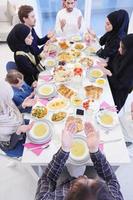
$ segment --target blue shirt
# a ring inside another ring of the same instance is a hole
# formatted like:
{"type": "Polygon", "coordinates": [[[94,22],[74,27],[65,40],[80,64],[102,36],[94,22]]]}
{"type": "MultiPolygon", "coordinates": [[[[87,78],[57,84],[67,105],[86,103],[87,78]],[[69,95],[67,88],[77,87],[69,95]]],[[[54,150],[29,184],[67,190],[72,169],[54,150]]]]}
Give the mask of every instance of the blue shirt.
{"type": "Polygon", "coordinates": [[[33,40],[31,46],[31,51],[33,55],[38,56],[43,50],[43,46],[40,48],[38,47],[39,45],[44,45],[49,39],[47,36],[47,34],[45,37],[41,38],[40,39],[36,33],[34,28],[32,28],[32,34],[33,40]]]}
{"type": "MultiPolygon", "coordinates": [[[[32,93],[33,89],[34,88],[31,88],[28,84],[24,82],[24,84],[20,87],[22,88],[17,88],[13,86],[12,86],[14,93],[13,100],[17,107],[19,108],[20,112],[30,112],[28,111],[29,109],[30,108],[23,109],[21,106],[21,105],[25,99],[27,97],[32,93]]],[[[31,107],[30,110],[31,112],[31,107]]]]}

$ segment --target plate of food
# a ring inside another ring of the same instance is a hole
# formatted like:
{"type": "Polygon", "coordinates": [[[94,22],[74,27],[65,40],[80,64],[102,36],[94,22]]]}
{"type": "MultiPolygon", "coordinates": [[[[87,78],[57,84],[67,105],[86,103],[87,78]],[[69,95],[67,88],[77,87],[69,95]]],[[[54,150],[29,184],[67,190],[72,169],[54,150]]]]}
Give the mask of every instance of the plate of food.
{"type": "Polygon", "coordinates": [[[93,65],[94,63],[92,59],[87,57],[84,57],[80,59],[79,63],[80,63],[85,66],[88,67],[94,66],[93,65]]]}
{"type": "Polygon", "coordinates": [[[80,42],[81,43],[78,43],[74,44],[74,48],[77,50],[83,50],[85,48],[85,44],[80,42]]]}
{"type": "Polygon", "coordinates": [[[118,121],[117,114],[113,112],[106,110],[102,110],[100,111],[96,114],[96,118],[99,124],[106,128],[111,128],[117,125],[118,121]]]}
{"type": "Polygon", "coordinates": [[[98,86],[103,87],[106,83],[106,79],[102,78],[97,78],[99,79],[95,79],[97,80],[95,81],[98,86]]]}
{"type": "Polygon", "coordinates": [[[51,121],[56,123],[57,122],[64,122],[64,120],[65,120],[67,116],[67,112],[64,110],[61,111],[52,113],[50,116],[50,119],[51,121]]]}
{"type": "Polygon", "coordinates": [[[73,141],[72,146],[70,150],[70,159],[76,163],[81,162],[79,163],[83,162],[87,162],[87,161],[89,158],[89,153],[87,144],[86,139],[86,137],[80,136],[75,136],[73,141]]]}
{"type": "Polygon", "coordinates": [[[73,106],[78,107],[82,105],[83,99],[77,95],[72,95],[71,98],[71,102],[73,106]]]}
{"type": "Polygon", "coordinates": [[[60,40],[58,43],[61,49],[65,49],[64,50],[69,48],[70,44],[69,45],[69,41],[64,40],[60,40]]]}
{"type": "Polygon", "coordinates": [[[61,82],[66,82],[71,80],[71,78],[72,74],[70,69],[66,70],[68,69],[66,69],[62,66],[55,68],[53,73],[53,77],[54,81],[58,83],[61,82]]]}
{"type": "Polygon", "coordinates": [[[63,98],[56,98],[52,100],[47,104],[48,109],[51,111],[58,111],[64,109],[66,109],[69,105],[69,101],[67,99],[63,98]]]}
{"type": "Polygon", "coordinates": [[[88,47],[84,50],[84,51],[86,55],[95,55],[97,51],[95,47],[90,47],[92,46],[88,47]]]}
{"type": "Polygon", "coordinates": [[[70,41],[74,42],[78,42],[82,40],[82,37],[79,35],[75,35],[71,37],[70,40],[70,41]]]}
{"type": "Polygon", "coordinates": [[[62,84],[58,86],[60,87],[57,89],[58,93],[62,95],[64,97],[69,99],[75,94],[77,93],[72,89],[67,86],[66,86],[63,84],[62,84]]]}
{"type": "Polygon", "coordinates": [[[33,108],[31,114],[32,116],[38,119],[40,119],[44,118],[47,114],[48,112],[46,107],[42,106],[37,106],[33,108]]]}
{"type": "Polygon", "coordinates": [[[78,58],[81,54],[81,52],[80,51],[75,49],[71,49],[70,51],[72,55],[76,58],[78,58]]]}
{"type": "Polygon", "coordinates": [[[38,85],[37,91],[38,95],[42,98],[49,98],[54,96],[56,92],[56,89],[54,85],[52,84],[43,84],[39,86],[38,85]]]}
{"type": "Polygon", "coordinates": [[[83,122],[81,118],[79,117],[72,116],[68,116],[67,120],[65,121],[70,122],[74,121],[76,123],[77,131],[76,130],[77,133],[83,131],[83,122]]]}
{"type": "Polygon", "coordinates": [[[36,121],[33,126],[31,130],[29,131],[28,136],[31,141],[37,144],[42,144],[50,140],[52,136],[52,130],[50,126],[50,122],[49,124],[48,120],[43,120],[45,121],[36,121]]]}
{"type": "Polygon", "coordinates": [[[95,100],[99,99],[101,95],[103,92],[103,88],[94,86],[95,85],[88,85],[84,87],[85,91],[85,92],[86,97],[90,97],[88,98],[95,100]]]}
{"type": "Polygon", "coordinates": [[[90,70],[90,77],[95,79],[100,78],[104,75],[102,71],[103,70],[101,70],[97,68],[90,70]]]}
{"type": "Polygon", "coordinates": [[[58,52],[58,46],[54,44],[50,43],[51,44],[45,45],[44,50],[47,54],[49,57],[53,57],[57,56],[58,52]]]}
{"type": "Polygon", "coordinates": [[[47,58],[44,62],[44,67],[45,65],[46,69],[50,69],[56,66],[57,65],[57,61],[55,59],[51,58],[47,58]]]}
{"type": "Polygon", "coordinates": [[[66,51],[59,53],[58,56],[58,60],[62,62],[62,61],[67,62],[72,62],[74,60],[74,56],[69,52],[64,52],[66,51]]]}

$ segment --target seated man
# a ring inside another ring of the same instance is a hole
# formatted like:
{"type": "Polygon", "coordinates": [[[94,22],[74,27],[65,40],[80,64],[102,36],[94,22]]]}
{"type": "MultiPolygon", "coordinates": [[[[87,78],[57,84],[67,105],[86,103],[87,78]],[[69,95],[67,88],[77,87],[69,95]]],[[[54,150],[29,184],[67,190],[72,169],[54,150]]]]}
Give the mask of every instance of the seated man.
{"type": "Polygon", "coordinates": [[[56,18],[56,22],[55,26],[56,34],[59,36],[67,37],[72,35],[76,35],[84,32],[85,30],[85,26],[83,17],[81,11],[79,9],[75,8],[75,4],[76,0],[65,0],[63,6],[64,4],[64,8],[60,10],[57,14],[56,18]]]}
{"type": "Polygon", "coordinates": [[[18,14],[20,21],[26,25],[31,29],[33,40],[31,47],[31,52],[33,55],[38,56],[43,50],[43,46],[40,48],[37,46],[42,45],[43,45],[50,39],[54,36],[54,33],[53,32],[49,32],[45,37],[41,38],[39,38],[35,31],[34,27],[36,23],[36,20],[33,7],[28,5],[22,5],[19,9],[18,14]]]}
{"type": "Polygon", "coordinates": [[[90,179],[85,176],[81,176],[76,179],[68,180],[61,185],[57,186],[57,181],[60,175],[64,168],[64,166],[69,156],[71,145],[72,147],[73,138],[77,128],[74,121],[73,122],[67,123],[62,133],[62,145],[58,152],[54,156],[52,160],[48,166],[46,170],[40,179],[38,183],[38,187],[35,200],[40,200],[47,199],[52,200],[56,199],[74,200],[111,200],[115,199],[124,200],[120,191],[120,186],[116,177],[110,165],[103,154],[102,154],[98,148],[100,139],[98,134],[90,123],[85,123],[84,128],[85,133],[87,138],[87,142],[90,154],[91,159],[98,174],[100,178],[94,179],[90,179]]]}

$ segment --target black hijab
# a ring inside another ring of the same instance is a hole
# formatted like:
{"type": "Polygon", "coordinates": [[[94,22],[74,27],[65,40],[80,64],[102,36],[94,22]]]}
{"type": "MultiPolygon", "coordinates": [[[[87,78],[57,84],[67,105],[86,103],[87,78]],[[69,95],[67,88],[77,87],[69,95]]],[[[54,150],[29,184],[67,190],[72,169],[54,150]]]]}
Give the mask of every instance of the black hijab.
{"type": "Polygon", "coordinates": [[[7,42],[9,47],[13,52],[20,51],[29,52],[30,50],[29,51],[29,46],[25,44],[25,38],[29,35],[30,31],[31,31],[29,27],[23,24],[17,24],[17,26],[16,24],[10,32],[7,38],[7,42]]]}
{"type": "Polygon", "coordinates": [[[110,77],[108,78],[110,79],[112,83],[111,82],[112,87],[119,89],[127,89],[125,90],[130,91],[133,87],[133,34],[128,34],[128,35],[121,40],[121,41],[124,46],[125,51],[123,55],[121,55],[118,53],[115,57],[112,62],[111,69],[113,75],[110,77]]]}
{"type": "Polygon", "coordinates": [[[104,35],[100,40],[100,44],[103,45],[107,42],[111,41],[112,40],[114,39],[112,38],[118,37],[120,40],[127,35],[129,20],[129,16],[127,12],[127,11],[121,9],[117,11],[111,12],[107,17],[112,25],[113,26],[113,30],[104,34],[104,35]]]}
{"type": "Polygon", "coordinates": [[[121,40],[125,50],[123,55],[117,54],[113,60],[111,66],[112,76],[108,78],[113,96],[115,103],[117,106],[118,111],[121,109],[124,104],[129,93],[130,92],[132,91],[133,87],[133,34],[129,34],[121,40]]]}
{"type": "Polygon", "coordinates": [[[122,74],[122,70],[124,72],[130,68],[128,67],[132,68],[130,69],[132,72],[130,73],[133,73],[133,39],[133,34],[128,34],[128,35],[124,37],[121,41],[123,45],[124,51],[123,55],[121,55],[118,53],[112,62],[112,66],[111,67],[113,71],[111,71],[117,74],[120,74],[120,71],[122,74]]]}

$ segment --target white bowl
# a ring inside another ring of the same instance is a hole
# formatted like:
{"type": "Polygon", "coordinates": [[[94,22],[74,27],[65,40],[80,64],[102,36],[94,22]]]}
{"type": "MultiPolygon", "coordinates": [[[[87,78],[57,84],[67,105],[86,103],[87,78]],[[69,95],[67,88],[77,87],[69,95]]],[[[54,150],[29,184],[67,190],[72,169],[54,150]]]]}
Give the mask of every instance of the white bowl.
{"type": "Polygon", "coordinates": [[[75,162],[84,162],[89,159],[89,152],[86,140],[86,137],[79,135],[78,135],[74,137],[73,144],[74,145],[76,141],[77,144],[82,146],[84,153],[82,155],[78,156],[77,156],[72,153],[72,150],[74,147],[75,151],[76,151],[80,153],[81,153],[79,149],[79,146],[73,147],[73,145],[70,151],[70,156],[71,160],[73,160],[75,162]]]}

